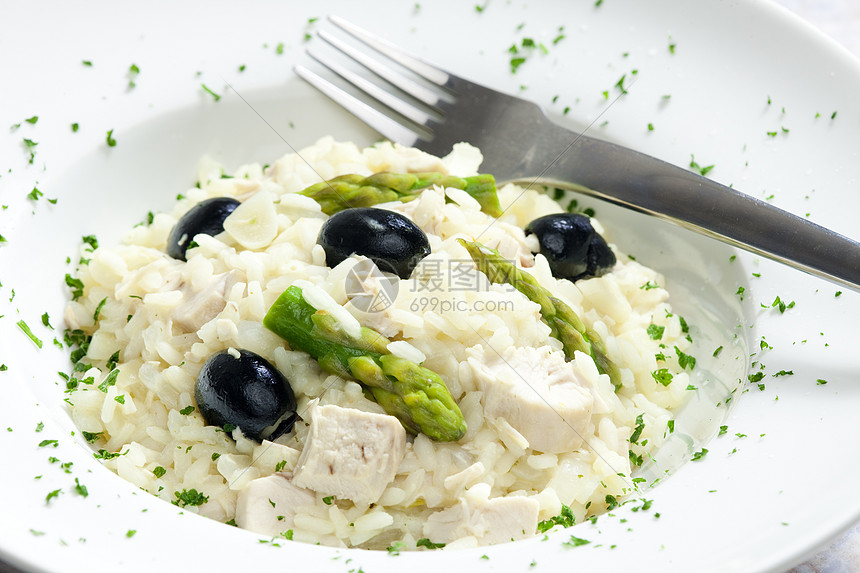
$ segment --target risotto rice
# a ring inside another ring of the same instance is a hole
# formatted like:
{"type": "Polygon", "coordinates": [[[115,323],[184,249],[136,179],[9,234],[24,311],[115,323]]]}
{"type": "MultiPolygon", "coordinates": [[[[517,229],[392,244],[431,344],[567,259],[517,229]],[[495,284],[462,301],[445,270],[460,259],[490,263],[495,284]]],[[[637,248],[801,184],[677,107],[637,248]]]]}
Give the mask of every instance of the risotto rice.
{"type": "Polygon", "coordinates": [[[671,311],[661,275],[620,254],[610,273],[576,282],[554,278],[534,236],[522,231],[535,218],[564,210],[541,191],[506,184],[497,191],[504,213],[498,220],[484,213],[476,200],[457,188],[430,187],[414,200],[376,205],[405,215],[427,234],[431,250],[408,278],[396,281],[396,296],[379,310],[362,306],[348,290],[348,273],[364,259],[355,255],[330,269],[317,237],[327,217],[315,200],[297,193],[322,179],[353,173],[440,171],[464,177],[477,173],[481,152],[463,143],[444,159],[385,142],[366,149],[325,138],[268,166],[244,165],[229,178],[210,158],[200,161],[197,186],[187,191],[170,213],[157,213],[149,224],[131,228],[122,244],[81,252],[90,261],[78,270],[83,289],[67,307],[65,321],[82,346],[70,386],[71,415],[106,466],[144,491],[210,518],[309,543],[377,549],[444,543],[449,548],[497,543],[536,534],[537,524],[563,513],[578,523],[626,499],[635,489],[632,473],[666,440],[673,413],[686,400],[689,377],[684,361],[689,344],[681,321],[671,311]],[[388,476],[353,492],[308,476],[312,443],[320,444],[332,416],[367,413],[361,420],[389,436],[383,409],[355,381],[324,372],[310,355],[293,349],[262,324],[267,311],[286,288],[301,285],[311,305],[329,309],[346,329],[366,325],[392,340],[388,351],[439,373],[462,412],[468,429],[459,441],[437,442],[420,433],[385,451],[388,476]],[[248,349],[267,359],[287,378],[296,396],[299,420],[291,431],[270,442],[247,439],[240,430],[207,425],[195,402],[195,380],[206,358],[225,349],[248,349]],[[491,284],[475,267],[457,238],[477,239],[526,270],[557,298],[567,303],[602,340],[621,377],[618,390],[585,352],[567,362],[540,314],[540,306],[507,285],[491,284]],[[551,375],[576,379],[575,391],[590,405],[573,440],[562,441],[552,426],[500,413],[494,382],[509,377],[530,380],[551,375]],[[165,256],[167,238],[179,218],[199,201],[215,197],[233,197],[241,202],[217,236],[198,235],[184,262],[165,256]]]}

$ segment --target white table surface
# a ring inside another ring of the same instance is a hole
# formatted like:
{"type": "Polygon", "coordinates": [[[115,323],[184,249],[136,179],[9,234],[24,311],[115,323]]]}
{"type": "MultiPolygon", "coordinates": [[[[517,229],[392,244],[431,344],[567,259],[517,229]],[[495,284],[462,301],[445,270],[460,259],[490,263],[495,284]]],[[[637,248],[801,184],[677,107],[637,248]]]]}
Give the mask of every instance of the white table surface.
{"type": "MultiPolygon", "coordinates": [[[[778,4],[790,10],[826,34],[860,58],[860,0],[773,0],[778,4]]],[[[805,562],[792,569],[788,573],[851,573],[860,571],[860,525],[859,523],[829,546],[805,562]]]]}
{"type": "MultiPolygon", "coordinates": [[[[796,14],[820,30],[860,58],[860,0],[772,0],[796,14]]],[[[851,529],[828,546],[805,562],[786,573],[847,573],[860,572],[860,523],[851,529]]],[[[17,571],[0,562],[0,573],[17,571]]]]}

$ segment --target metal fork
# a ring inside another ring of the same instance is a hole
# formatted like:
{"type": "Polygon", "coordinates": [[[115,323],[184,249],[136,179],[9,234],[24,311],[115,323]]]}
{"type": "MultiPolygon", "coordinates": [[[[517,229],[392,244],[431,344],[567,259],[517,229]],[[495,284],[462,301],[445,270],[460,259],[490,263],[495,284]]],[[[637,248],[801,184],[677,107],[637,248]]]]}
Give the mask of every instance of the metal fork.
{"type": "Polygon", "coordinates": [[[376,101],[391,109],[395,114],[382,113],[302,65],[295,68],[297,74],[388,139],[441,156],[450,152],[453,144],[466,141],[481,149],[485,160],[480,171],[494,174],[499,182],[514,181],[568,188],[658,217],[860,292],[860,243],[685,169],[621,146],[568,130],[552,122],[538,105],[480,85],[443,70],[334,15],[329,19],[348,35],[427,81],[422,83],[324,31],[318,32],[322,39],[401,92],[400,96],[333,60],[308,51],[311,56],[376,101]]]}

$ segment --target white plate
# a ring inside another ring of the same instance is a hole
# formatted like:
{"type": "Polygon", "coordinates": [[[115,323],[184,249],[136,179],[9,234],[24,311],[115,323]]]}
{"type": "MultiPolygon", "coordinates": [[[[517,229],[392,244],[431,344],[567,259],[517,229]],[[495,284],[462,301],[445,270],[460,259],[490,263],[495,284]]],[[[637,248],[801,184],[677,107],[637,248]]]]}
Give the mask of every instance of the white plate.
{"type": "MultiPolygon", "coordinates": [[[[527,541],[476,550],[398,555],[259,541],[259,536],[189,514],[137,490],[99,465],[79,439],[63,406],[61,371],[68,369],[64,353],[51,342],[60,335],[64,290],[62,279],[82,235],[95,233],[103,243],[117,240],[125,228],[164,208],[193,181],[197,157],[208,152],[232,168],[245,161],[268,161],[328,134],[370,143],[374,136],[293,77],[292,64],[303,60],[304,35],[327,24],[308,20],[336,12],[462,75],[545,104],[562,120],[678,164],[716,165],[709,175],[856,238],[857,182],[860,69],[856,60],[785,12],[765,2],[634,1],[513,3],[490,0],[482,11],[464,2],[284,3],[92,3],[85,9],[60,2],[3,5],[0,128],[24,122],[0,138],[0,236],[0,315],[0,388],[0,445],[3,453],[0,558],[24,569],[59,571],[155,570],[302,567],[316,571],[441,570],[466,566],[479,570],[555,570],[572,566],[608,571],[629,567],[667,571],[783,571],[860,517],[860,490],[854,486],[860,460],[853,452],[860,363],[853,317],[860,316],[860,296],[832,285],[742,253],[729,263],[733,250],[642,217],[598,206],[618,245],[665,272],[678,293],[675,305],[716,309],[741,340],[749,341],[754,371],[764,364],[763,392],[752,384],[736,397],[726,424],[728,432],[707,442],[705,459],[687,465],[646,496],[654,500],[649,511],[615,510],[614,516],[527,541]],[[546,44],[548,54],[536,50],[512,76],[507,48],[527,37],[546,44]],[[45,344],[40,351],[15,325],[23,319],[45,344]],[[592,543],[572,549],[563,544],[573,534],[592,543]],[[612,105],[622,75],[629,93],[612,105]],[[780,315],[774,297],[797,304],[780,315]],[[31,165],[24,138],[38,143],[31,165]],[[45,194],[35,201],[26,198],[34,187],[45,194]],[[87,486],[87,498],[75,492],[76,482],[87,486]],[[217,103],[201,84],[224,96],[217,103]],[[40,322],[47,311],[54,332],[40,322]],[[229,82],[254,109],[225,86],[229,82]],[[106,146],[109,129],[117,146],[106,146]]],[[[741,357],[715,376],[737,371],[741,357]]]]}

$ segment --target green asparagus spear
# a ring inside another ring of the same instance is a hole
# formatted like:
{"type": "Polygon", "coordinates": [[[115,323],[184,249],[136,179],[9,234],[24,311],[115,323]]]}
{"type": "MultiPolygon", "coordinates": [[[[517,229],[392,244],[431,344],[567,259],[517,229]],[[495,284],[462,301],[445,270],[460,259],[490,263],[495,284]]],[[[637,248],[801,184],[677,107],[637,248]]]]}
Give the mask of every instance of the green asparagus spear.
{"type": "Polygon", "coordinates": [[[318,361],[324,371],[360,381],[386,412],[397,417],[406,429],[414,433],[422,432],[432,439],[440,441],[456,441],[465,434],[467,427],[461,412],[442,379],[438,374],[413,362],[391,355],[387,349],[389,340],[373,329],[362,327],[359,337],[353,337],[340,330],[334,317],[323,311],[318,311],[305,300],[299,287],[290,286],[275,302],[264,317],[263,325],[288,341],[292,349],[306,352],[318,361]]]}
{"type": "Polygon", "coordinates": [[[491,283],[506,283],[511,285],[532,301],[540,305],[542,318],[551,330],[551,335],[562,342],[564,352],[568,359],[573,359],[575,350],[591,355],[600,373],[608,374],[616,390],[621,387],[620,374],[617,368],[607,357],[605,347],[598,334],[587,328],[575,311],[540,285],[532,275],[516,267],[511,261],[504,259],[498,251],[485,246],[479,243],[458,239],[459,243],[466,248],[479,270],[487,276],[491,283]]]}
{"type": "Polygon", "coordinates": [[[457,188],[465,191],[480,203],[482,211],[494,217],[499,217],[502,213],[497,194],[494,177],[488,174],[484,174],[463,178],[436,172],[411,173],[403,174],[380,172],[367,177],[355,174],[348,174],[315,184],[305,189],[300,193],[316,200],[321,206],[324,213],[330,215],[350,207],[367,207],[380,203],[397,200],[408,201],[417,197],[423,190],[434,185],[457,188]]]}

